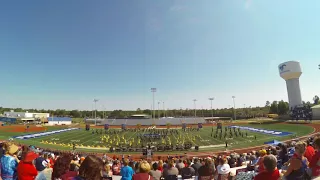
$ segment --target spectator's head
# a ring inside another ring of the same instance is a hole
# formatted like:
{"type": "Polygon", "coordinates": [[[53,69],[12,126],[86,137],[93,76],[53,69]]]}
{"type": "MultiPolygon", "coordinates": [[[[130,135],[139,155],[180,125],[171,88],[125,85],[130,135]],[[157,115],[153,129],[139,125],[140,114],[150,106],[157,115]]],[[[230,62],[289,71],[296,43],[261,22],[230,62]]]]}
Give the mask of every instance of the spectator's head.
{"type": "Polygon", "coordinates": [[[319,150],[320,148],[320,138],[316,138],[313,143],[314,147],[319,150]]]}
{"type": "Polygon", "coordinates": [[[199,159],[198,161],[198,158],[195,158],[194,161],[195,164],[198,163],[199,159]]]}
{"type": "Polygon", "coordinates": [[[304,142],[300,141],[296,143],[295,146],[295,153],[297,153],[299,155],[303,155],[305,152],[306,148],[306,144],[304,142]]]}
{"type": "Polygon", "coordinates": [[[8,143],[4,143],[4,147],[5,153],[12,156],[17,154],[19,149],[18,146],[14,145],[16,144],[8,143]]]}
{"type": "Polygon", "coordinates": [[[81,165],[79,169],[79,176],[87,180],[92,180],[101,179],[102,172],[103,168],[103,161],[99,158],[93,155],[88,155],[90,156],[87,156],[81,165]]]}
{"type": "Polygon", "coordinates": [[[191,165],[191,161],[190,160],[186,160],[186,167],[189,167],[191,165]]]}
{"type": "Polygon", "coordinates": [[[57,158],[57,159],[54,165],[52,175],[52,179],[60,179],[62,175],[66,173],[66,170],[67,172],[70,168],[70,165],[72,158],[70,155],[64,154],[66,155],[63,155],[57,158]]]}
{"type": "Polygon", "coordinates": [[[106,172],[110,172],[111,168],[109,164],[106,164],[105,166],[105,170],[106,172]]]}
{"type": "Polygon", "coordinates": [[[175,167],[174,166],[174,161],[172,160],[168,162],[169,168],[175,167]]]}
{"type": "Polygon", "coordinates": [[[277,160],[275,156],[273,155],[268,155],[264,157],[263,162],[265,169],[270,172],[274,171],[277,165],[277,160]]]}
{"type": "Polygon", "coordinates": [[[79,163],[82,164],[82,163],[85,159],[86,158],[82,156],[80,159],[79,163]]]}
{"type": "Polygon", "coordinates": [[[163,161],[161,160],[159,160],[158,166],[161,167],[163,167],[163,161]]]}
{"type": "Polygon", "coordinates": [[[182,160],[180,159],[177,161],[180,163],[182,163],[182,160]]]}
{"type": "Polygon", "coordinates": [[[38,155],[32,151],[28,151],[30,152],[23,153],[21,160],[26,163],[32,163],[34,159],[35,160],[38,156],[38,155]]]}
{"type": "Polygon", "coordinates": [[[124,166],[128,166],[129,164],[129,160],[128,159],[124,159],[123,164],[124,166]]]}
{"type": "Polygon", "coordinates": [[[135,162],[131,161],[130,160],[129,165],[133,170],[135,169],[134,164],[134,163],[135,162]]]}
{"type": "Polygon", "coordinates": [[[149,172],[151,169],[150,164],[146,161],[142,161],[140,164],[139,168],[139,172],[142,173],[149,173],[149,172]]]}
{"type": "Polygon", "coordinates": [[[154,163],[152,166],[154,171],[156,171],[157,170],[159,166],[158,167],[158,163],[154,163]]]}
{"type": "Polygon", "coordinates": [[[219,159],[219,165],[222,165],[227,163],[227,159],[224,157],[223,157],[219,159]]]}
{"type": "Polygon", "coordinates": [[[260,157],[262,157],[266,155],[267,153],[268,152],[264,149],[263,149],[259,151],[260,157]]]}

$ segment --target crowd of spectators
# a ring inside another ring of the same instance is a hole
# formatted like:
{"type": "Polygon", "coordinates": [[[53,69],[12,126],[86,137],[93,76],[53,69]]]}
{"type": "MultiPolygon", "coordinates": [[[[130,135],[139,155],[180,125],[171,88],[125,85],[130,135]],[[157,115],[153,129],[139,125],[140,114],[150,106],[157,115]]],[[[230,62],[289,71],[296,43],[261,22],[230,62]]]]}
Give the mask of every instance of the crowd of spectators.
{"type": "Polygon", "coordinates": [[[47,180],[94,180],[111,179],[117,176],[123,180],[161,180],[188,179],[209,180],[213,179],[224,180],[234,179],[277,180],[283,178],[289,180],[302,180],[315,178],[320,176],[320,138],[316,137],[314,138],[309,138],[305,141],[293,141],[287,144],[281,143],[277,146],[272,146],[246,153],[239,153],[233,152],[227,155],[214,155],[204,158],[191,157],[186,156],[174,157],[169,156],[165,159],[161,159],[154,161],[146,159],[134,160],[129,156],[114,157],[108,157],[106,154],[100,157],[96,155],[87,155],[75,153],[71,153],[51,152],[30,146],[18,146],[11,142],[5,142],[0,147],[0,180],[47,180]]]}
{"type": "Polygon", "coordinates": [[[311,121],[313,117],[312,108],[311,110],[311,105],[307,104],[301,106],[297,106],[295,107],[290,109],[289,114],[290,115],[292,120],[303,120],[307,121],[307,120],[311,121]]]}

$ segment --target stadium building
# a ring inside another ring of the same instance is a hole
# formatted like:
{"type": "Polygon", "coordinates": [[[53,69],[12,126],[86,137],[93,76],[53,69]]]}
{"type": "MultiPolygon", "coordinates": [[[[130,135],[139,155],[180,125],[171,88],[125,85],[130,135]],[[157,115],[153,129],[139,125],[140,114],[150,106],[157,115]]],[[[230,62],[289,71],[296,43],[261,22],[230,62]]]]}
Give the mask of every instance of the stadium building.
{"type": "Polygon", "coordinates": [[[66,117],[49,117],[48,119],[47,117],[48,123],[48,125],[71,125],[72,123],[72,118],[66,117]]]}
{"type": "Polygon", "coordinates": [[[15,122],[18,119],[24,122],[31,122],[39,120],[43,121],[47,119],[51,115],[48,113],[32,113],[27,111],[25,112],[15,112],[12,110],[9,112],[4,112],[4,117],[2,117],[1,116],[0,121],[8,121],[9,118],[11,123],[15,122]]]}
{"type": "Polygon", "coordinates": [[[311,106],[312,111],[313,119],[320,119],[320,105],[316,105],[312,107],[311,106]]]}

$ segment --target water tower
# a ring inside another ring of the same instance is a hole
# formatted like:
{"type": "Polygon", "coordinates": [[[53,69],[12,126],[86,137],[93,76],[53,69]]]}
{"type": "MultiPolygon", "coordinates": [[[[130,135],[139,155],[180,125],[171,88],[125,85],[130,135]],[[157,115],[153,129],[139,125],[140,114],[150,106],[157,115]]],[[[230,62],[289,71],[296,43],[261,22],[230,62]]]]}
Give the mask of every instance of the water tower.
{"type": "Polygon", "coordinates": [[[302,73],[300,65],[300,63],[296,61],[290,61],[283,63],[278,66],[279,72],[281,77],[285,80],[286,80],[287,89],[289,102],[289,106],[290,108],[293,107],[293,108],[298,105],[301,105],[302,103],[301,93],[300,89],[299,78],[300,77],[302,73]]]}

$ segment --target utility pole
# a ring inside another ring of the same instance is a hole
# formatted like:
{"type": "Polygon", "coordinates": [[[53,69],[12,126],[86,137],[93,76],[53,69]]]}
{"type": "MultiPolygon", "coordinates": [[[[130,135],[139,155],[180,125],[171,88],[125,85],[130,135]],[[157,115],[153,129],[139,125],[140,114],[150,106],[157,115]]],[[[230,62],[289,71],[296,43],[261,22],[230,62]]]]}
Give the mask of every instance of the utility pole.
{"type": "Polygon", "coordinates": [[[160,102],[158,102],[158,119],[160,119],[160,108],[159,105],[160,107],[160,102]]]}
{"type": "Polygon", "coordinates": [[[166,117],[165,112],[165,102],[163,100],[163,117],[166,117]]]}
{"type": "Polygon", "coordinates": [[[236,115],[235,102],[235,96],[232,96],[233,100],[234,108],[234,120],[236,120],[236,115]]]}
{"type": "Polygon", "coordinates": [[[154,95],[156,91],[156,88],[151,88],[151,91],[153,95],[153,118],[155,118],[155,108],[154,95]]]}
{"type": "Polygon", "coordinates": [[[95,105],[95,125],[97,125],[96,120],[96,113],[97,111],[96,104],[99,100],[98,99],[94,99],[93,101],[95,105]]]}
{"type": "Polygon", "coordinates": [[[194,100],[194,116],[196,119],[196,101],[198,100],[194,99],[193,102],[194,100]]]}
{"type": "Polygon", "coordinates": [[[213,97],[208,99],[211,101],[211,112],[212,122],[213,120],[213,112],[212,101],[215,99],[213,97]]]}

